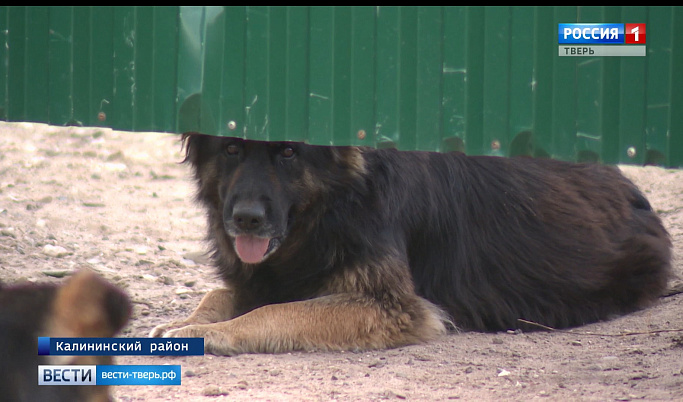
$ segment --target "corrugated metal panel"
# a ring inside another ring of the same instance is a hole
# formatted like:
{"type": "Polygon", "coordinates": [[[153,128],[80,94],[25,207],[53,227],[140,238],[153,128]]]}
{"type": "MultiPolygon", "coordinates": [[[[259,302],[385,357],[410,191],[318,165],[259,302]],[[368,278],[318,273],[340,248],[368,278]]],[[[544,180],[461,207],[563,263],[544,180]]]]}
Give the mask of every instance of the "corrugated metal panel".
{"type": "Polygon", "coordinates": [[[683,167],[683,35],[683,7],[13,7],[0,7],[0,90],[0,119],[108,127],[125,130],[178,132],[191,131],[268,140],[301,140],[316,144],[357,145],[443,151],[458,149],[473,154],[527,154],[571,160],[600,160],[610,163],[654,163],[683,167]],[[557,24],[569,22],[647,22],[647,57],[558,57],[557,24]]]}

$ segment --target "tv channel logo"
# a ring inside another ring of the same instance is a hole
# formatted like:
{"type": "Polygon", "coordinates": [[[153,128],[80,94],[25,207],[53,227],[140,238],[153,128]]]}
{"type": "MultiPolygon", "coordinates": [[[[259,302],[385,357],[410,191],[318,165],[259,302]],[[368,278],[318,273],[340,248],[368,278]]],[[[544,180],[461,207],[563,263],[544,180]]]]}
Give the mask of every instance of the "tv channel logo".
{"type": "Polygon", "coordinates": [[[646,42],[646,24],[596,23],[562,23],[558,25],[558,44],[645,44],[646,42]]]}
{"type": "Polygon", "coordinates": [[[625,24],[625,44],[646,44],[646,24],[642,23],[632,23],[630,24],[625,24]]]}

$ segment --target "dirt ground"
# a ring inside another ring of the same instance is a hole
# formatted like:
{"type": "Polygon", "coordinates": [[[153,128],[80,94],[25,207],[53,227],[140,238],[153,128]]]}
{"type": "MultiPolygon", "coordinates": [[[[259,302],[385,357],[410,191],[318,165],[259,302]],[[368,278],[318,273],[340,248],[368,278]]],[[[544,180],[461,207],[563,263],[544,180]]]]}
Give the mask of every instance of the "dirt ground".
{"type": "MultiPolygon", "coordinates": [[[[143,337],[156,325],[187,316],[207,291],[220,285],[206,257],[204,213],[192,201],[193,188],[187,166],[178,163],[182,158],[177,135],[115,132],[107,129],[60,128],[36,124],[0,123],[0,280],[10,284],[17,281],[62,281],[64,276],[83,268],[91,268],[126,290],[134,301],[133,318],[121,336],[143,337]]],[[[652,308],[628,316],[567,331],[493,334],[471,333],[450,334],[438,342],[391,350],[356,353],[293,353],[277,355],[166,357],[118,357],[118,364],[181,364],[183,376],[181,386],[115,386],[114,397],[116,401],[207,400],[435,400],[586,400],[590,401],[683,400],[683,294],[673,294],[652,308]]],[[[676,255],[673,288],[681,289],[683,274],[683,170],[628,166],[622,168],[645,192],[672,235],[676,255]]]]}

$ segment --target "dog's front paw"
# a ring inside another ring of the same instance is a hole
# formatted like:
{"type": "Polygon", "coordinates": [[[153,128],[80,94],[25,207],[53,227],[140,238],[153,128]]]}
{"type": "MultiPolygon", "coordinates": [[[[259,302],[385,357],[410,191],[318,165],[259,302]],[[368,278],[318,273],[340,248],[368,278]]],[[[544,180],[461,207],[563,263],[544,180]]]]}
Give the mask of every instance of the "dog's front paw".
{"type": "Polygon", "coordinates": [[[177,321],[169,323],[158,325],[151,330],[148,336],[152,338],[161,337],[167,337],[165,334],[174,329],[181,328],[189,325],[190,323],[183,321],[177,321]]]}
{"type": "Polygon", "coordinates": [[[175,329],[170,329],[163,334],[163,337],[184,338],[204,338],[204,345],[205,353],[230,356],[236,355],[242,353],[237,346],[234,337],[221,328],[218,324],[201,324],[197,325],[188,325],[184,327],[175,329]]]}

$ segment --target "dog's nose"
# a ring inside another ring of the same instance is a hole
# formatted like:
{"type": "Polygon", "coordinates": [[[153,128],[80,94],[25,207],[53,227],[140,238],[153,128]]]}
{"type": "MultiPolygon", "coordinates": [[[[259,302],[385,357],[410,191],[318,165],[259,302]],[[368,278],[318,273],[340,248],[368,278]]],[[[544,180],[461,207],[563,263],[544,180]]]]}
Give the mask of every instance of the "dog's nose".
{"type": "Polygon", "coordinates": [[[245,232],[252,232],[261,228],[264,224],[266,220],[266,215],[264,206],[261,203],[247,202],[238,203],[233,208],[232,218],[236,227],[245,232]]]}

